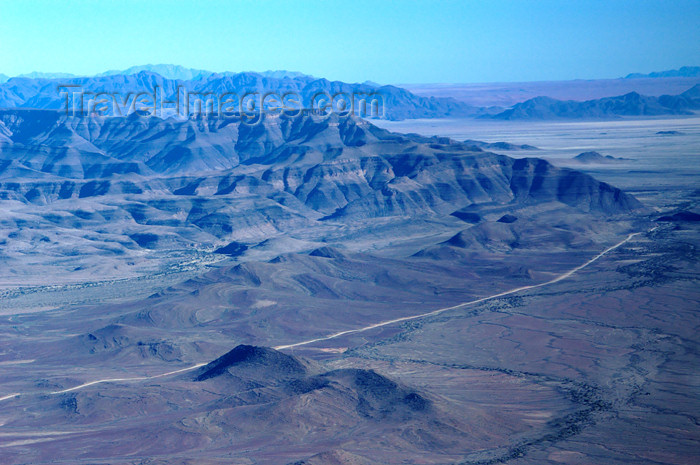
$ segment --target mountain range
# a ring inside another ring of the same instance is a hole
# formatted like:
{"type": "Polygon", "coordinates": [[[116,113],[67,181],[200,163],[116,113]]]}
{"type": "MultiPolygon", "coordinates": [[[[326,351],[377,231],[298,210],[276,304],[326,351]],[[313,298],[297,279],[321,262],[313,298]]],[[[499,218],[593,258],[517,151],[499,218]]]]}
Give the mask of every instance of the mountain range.
{"type": "Polygon", "coordinates": [[[631,73],[624,77],[626,79],[655,78],[682,77],[696,77],[700,76],[700,67],[696,66],[684,66],[678,69],[654,72],[646,74],[640,73],[631,73]]]}
{"type": "Polygon", "coordinates": [[[155,65],[147,65],[133,66],[123,70],[110,70],[95,75],[94,77],[101,77],[117,75],[133,75],[144,71],[158,74],[166,79],[177,80],[197,80],[211,75],[216,73],[210,71],[184,67],[179,65],[161,64],[155,65]]]}
{"type": "MultiPolygon", "coordinates": [[[[158,74],[166,79],[186,81],[202,79],[216,74],[228,76],[239,74],[234,72],[221,72],[219,73],[202,69],[188,68],[178,65],[166,64],[162,64],[133,66],[123,70],[112,70],[94,75],[94,77],[100,77],[116,75],[133,75],[144,71],[158,74]]],[[[250,72],[248,73],[258,74],[266,78],[280,79],[289,78],[291,79],[302,78],[314,79],[313,76],[294,71],[280,70],[269,70],[261,72],[250,72]]]]}
{"type": "MultiPolygon", "coordinates": [[[[194,112],[197,97],[205,100],[213,98],[212,110],[222,104],[226,93],[235,93],[235,100],[250,92],[258,92],[258,101],[263,94],[269,92],[277,94],[275,105],[284,93],[293,93],[296,99],[293,108],[316,108],[323,96],[343,94],[336,103],[347,105],[352,100],[357,115],[361,99],[379,97],[379,105],[373,115],[371,107],[360,115],[395,120],[422,118],[491,118],[499,120],[604,119],[627,117],[671,115],[691,115],[700,108],[698,85],[678,95],[645,96],[634,91],[623,95],[582,101],[574,100],[560,100],[544,96],[535,97],[506,109],[496,107],[480,108],[449,97],[420,96],[399,87],[388,85],[383,86],[369,81],[354,84],[317,78],[297,72],[283,71],[219,73],[173,65],[143,65],[121,70],[108,71],[91,77],[83,77],[62,73],[32,73],[11,78],[0,74],[0,108],[65,109],[69,101],[63,90],[88,92],[83,102],[82,111],[90,111],[86,102],[93,98],[88,94],[107,93],[117,95],[116,101],[124,108],[117,111],[110,105],[107,114],[116,116],[136,109],[134,95],[140,93],[151,94],[145,98],[152,104],[160,98],[153,93],[156,87],[162,90],[162,98],[185,106],[178,98],[186,92],[194,95],[187,109],[194,112]]],[[[679,76],[692,76],[695,68],[686,67],[679,69],[679,76]]],[[[256,108],[264,107],[269,108],[270,102],[259,101],[256,108]]]]}
{"type": "MultiPolygon", "coordinates": [[[[332,96],[342,92],[346,101],[354,98],[355,105],[365,96],[377,95],[380,99],[379,116],[391,119],[442,117],[462,117],[475,114],[476,108],[450,98],[420,97],[396,86],[378,86],[371,84],[352,84],[315,78],[311,76],[288,72],[203,74],[197,70],[185,70],[154,67],[167,75],[192,77],[188,80],[170,79],[151,71],[137,69],[127,70],[125,74],[110,74],[94,77],[70,77],[57,79],[20,77],[12,78],[0,85],[0,108],[66,109],[68,100],[61,90],[71,85],[70,92],[114,93],[123,104],[130,103],[129,97],[139,93],[154,93],[157,86],[169,101],[175,101],[185,90],[190,93],[210,94],[223,100],[226,93],[236,93],[235,99],[241,98],[246,92],[276,93],[281,100],[284,93],[292,92],[301,100],[295,107],[312,108],[315,96],[321,93],[332,96]]],[[[161,98],[158,93],[151,101],[161,98]]],[[[86,107],[82,107],[82,111],[88,111],[86,107]]]]}
{"type": "MultiPolygon", "coordinates": [[[[14,77],[21,77],[33,79],[60,79],[82,77],[100,77],[116,75],[132,75],[144,71],[150,72],[158,74],[167,79],[180,80],[194,80],[215,74],[232,75],[238,73],[230,72],[224,72],[218,73],[206,70],[184,67],[180,65],[166,64],[150,64],[134,66],[121,70],[111,70],[91,75],[78,75],[70,73],[60,73],[34,72],[20,74],[14,77]]],[[[286,77],[292,78],[303,77],[313,77],[299,72],[283,70],[271,70],[257,73],[255,73],[268,77],[279,79],[286,77]]],[[[10,77],[0,73],[0,83],[7,81],[10,77]]]]}
{"type": "MultiPolygon", "coordinates": [[[[409,235],[430,237],[428,244],[420,241],[401,253],[416,253],[428,246],[453,247],[440,242],[465,229],[475,237],[475,249],[519,250],[538,246],[541,235],[532,235],[536,229],[563,232],[567,227],[560,220],[556,230],[548,222],[565,210],[567,219],[586,217],[591,224],[610,216],[624,215],[642,206],[634,197],[578,171],[555,167],[544,160],[532,158],[516,159],[483,151],[476,146],[444,138],[391,133],[356,117],[305,115],[295,117],[265,116],[259,124],[249,125],[238,119],[163,119],[133,114],[126,117],[72,117],[53,110],[8,109],[0,111],[0,200],[8,207],[0,222],[6,232],[4,258],[13,264],[22,251],[42,252],[42,257],[61,257],[86,273],[94,266],[111,275],[139,270],[133,257],[148,251],[234,251],[237,255],[255,256],[294,250],[311,250],[325,244],[347,244],[362,248],[397,239],[390,227],[402,227],[409,235]],[[452,215],[456,210],[478,215],[478,224],[466,223],[452,215]],[[517,212],[520,221],[490,225],[506,213],[517,212]],[[77,249],[104,259],[85,266],[77,249]],[[490,237],[492,227],[502,232],[490,237]]],[[[592,239],[572,226],[573,230],[557,239],[549,238],[553,247],[592,239]]]]}
{"type": "Polygon", "coordinates": [[[4,179],[27,177],[54,181],[64,179],[77,184],[73,191],[65,190],[23,199],[35,203],[48,203],[77,195],[88,181],[105,180],[99,192],[109,192],[108,181],[130,176],[140,180],[177,176],[177,191],[190,196],[207,189],[200,177],[218,177],[214,195],[226,195],[242,184],[248,185],[248,192],[265,190],[275,187],[317,211],[335,217],[350,214],[360,203],[377,214],[388,214],[408,208],[435,209],[447,200],[463,197],[462,204],[487,201],[509,201],[522,196],[552,195],[568,199],[568,189],[577,182],[603,197],[586,197],[592,209],[604,208],[608,192],[617,198],[608,206],[614,208],[627,197],[580,173],[558,170],[543,160],[510,158],[484,152],[477,147],[448,139],[394,134],[355,117],[305,115],[298,117],[266,117],[257,125],[245,124],[240,118],[224,120],[197,118],[181,121],[133,115],[122,118],[83,118],[66,116],[61,111],[3,110],[0,114],[1,156],[5,162],[0,175],[4,179]],[[545,174],[555,182],[566,177],[567,182],[551,192],[545,192],[543,181],[532,178],[545,174]],[[441,177],[441,187],[437,190],[430,184],[437,179],[429,173],[450,167],[455,177],[441,177]],[[308,181],[317,177],[331,181],[318,186],[308,181]],[[254,175],[253,167],[267,167],[254,175]]]}

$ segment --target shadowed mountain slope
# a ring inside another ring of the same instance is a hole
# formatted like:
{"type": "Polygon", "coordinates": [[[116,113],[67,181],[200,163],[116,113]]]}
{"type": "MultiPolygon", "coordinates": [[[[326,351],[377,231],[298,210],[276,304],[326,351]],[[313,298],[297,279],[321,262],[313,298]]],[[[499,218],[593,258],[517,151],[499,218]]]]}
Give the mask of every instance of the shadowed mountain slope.
{"type": "Polygon", "coordinates": [[[406,417],[416,412],[429,413],[431,403],[418,393],[409,390],[372,370],[360,369],[340,369],[323,372],[321,368],[309,361],[285,354],[273,349],[248,345],[239,345],[229,352],[200,369],[200,373],[194,379],[198,382],[203,382],[217,378],[225,378],[221,382],[225,385],[235,384],[244,389],[249,387],[280,389],[287,395],[302,396],[325,391],[326,395],[345,397],[349,394],[356,399],[356,412],[360,417],[377,419],[391,417],[406,417]]]}
{"type": "MultiPolygon", "coordinates": [[[[493,221],[515,209],[567,209],[566,218],[584,214],[587,221],[605,221],[608,216],[626,215],[642,205],[633,197],[586,174],[533,158],[513,159],[445,138],[390,133],[356,117],[305,115],[294,117],[264,117],[258,124],[248,124],[237,118],[162,119],[135,114],[124,117],[79,118],[50,110],[0,110],[0,199],[7,207],[0,220],[8,246],[8,265],[28,252],[48,257],[71,257],[66,266],[88,271],[80,261],[82,253],[108,257],[117,275],[134,266],[134,255],[142,251],[179,250],[186,254],[218,251],[216,261],[224,254],[241,259],[263,252],[268,257],[287,251],[313,250],[325,243],[349,242],[363,251],[382,244],[441,234],[449,237],[465,226],[460,218],[479,217],[493,221]]],[[[423,248],[418,245],[402,253],[410,255],[423,248]]]]}
{"type": "Polygon", "coordinates": [[[250,371],[249,375],[265,379],[267,383],[273,384],[284,378],[297,378],[305,376],[308,371],[306,366],[295,358],[272,349],[247,345],[239,345],[227,353],[203,367],[200,373],[194,380],[203,381],[230,373],[236,373],[239,377],[244,372],[250,371]]]}
{"type": "Polygon", "coordinates": [[[236,193],[289,197],[311,209],[334,218],[347,215],[382,216],[406,214],[408,210],[443,212],[445,208],[476,203],[555,200],[588,210],[614,213],[634,208],[639,205],[629,196],[582,173],[556,168],[542,159],[514,159],[484,152],[469,145],[445,139],[394,134],[352,117],[267,117],[257,125],[244,124],[240,120],[194,119],[185,121],[165,120],[134,115],[124,118],[85,118],[69,117],[53,111],[5,110],[0,113],[0,159],[7,161],[0,178],[12,178],[18,168],[41,173],[58,184],[73,183],[76,187],[64,194],[48,192],[42,199],[46,201],[108,194],[118,181],[129,179],[137,187],[154,178],[165,184],[174,196],[196,197],[206,191],[215,196],[229,196],[236,193]],[[103,180],[88,187],[86,180],[103,180]],[[70,181],[57,181],[56,176],[70,181]]]}

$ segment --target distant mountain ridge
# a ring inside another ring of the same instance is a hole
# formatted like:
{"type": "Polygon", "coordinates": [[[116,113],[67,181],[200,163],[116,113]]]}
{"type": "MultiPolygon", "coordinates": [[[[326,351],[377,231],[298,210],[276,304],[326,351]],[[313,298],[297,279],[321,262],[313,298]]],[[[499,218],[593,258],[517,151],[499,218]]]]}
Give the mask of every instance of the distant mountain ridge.
{"type": "MultiPolygon", "coordinates": [[[[183,67],[179,65],[166,64],[146,65],[133,66],[124,70],[111,70],[91,76],[92,77],[100,77],[118,75],[133,75],[145,71],[157,74],[167,79],[187,81],[202,79],[213,75],[232,76],[241,73],[228,71],[218,72],[200,69],[183,67]]],[[[308,78],[315,79],[314,77],[300,72],[284,70],[269,70],[260,72],[248,71],[243,73],[249,73],[258,74],[267,78],[280,79],[288,78],[292,79],[301,78],[308,78]]]]}
{"type": "Polygon", "coordinates": [[[615,157],[608,155],[604,156],[597,152],[593,151],[590,151],[581,153],[573,158],[574,161],[585,164],[604,164],[623,163],[631,160],[630,159],[619,157],[615,157]]]}
{"type": "MultiPolygon", "coordinates": [[[[142,71],[152,72],[158,74],[167,79],[182,80],[194,80],[215,74],[228,75],[238,74],[237,72],[227,71],[218,72],[207,70],[185,67],[180,65],[168,64],[148,64],[134,66],[121,70],[116,69],[94,74],[79,74],[58,72],[54,73],[34,71],[29,73],[25,73],[14,76],[10,76],[0,73],[0,83],[4,82],[12,77],[20,77],[34,79],[56,79],[86,77],[101,77],[117,75],[132,75],[137,74],[142,71]]],[[[291,78],[297,78],[301,77],[312,78],[314,77],[297,71],[279,70],[269,70],[255,73],[271,78],[282,79],[286,77],[291,78]]]]}
{"type": "Polygon", "coordinates": [[[145,71],[157,74],[167,79],[178,80],[197,80],[216,73],[210,71],[184,67],[179,65],[163,64],[159,64],[153,65],[152,64],[133,66],[124,70],[111,70],[94,75],[93,77],[101,77],[119,75],[133,75],[145,71]]]}
{"type": "MultiPolygon", "coordinates": [[[[253,72],[200,75],[197,70],[186,71],[196,79],[188,80],[168,79],[154,72],[141,70],[135,74],[118,74],[99,77],[77,77],[61,79],[27,78],[11,78],[0,86],[0,108],[62,109],[66,107],[66,94],[61,94],[57,86],[74,86],[87,92],[97,93],[104,92],[123,97],[140,93],[152,94],[158,87],[169,101],[174,101],[184,88],[190,94],[222,96],[232,92],[239,98],[250,91],[260,96],[270,92],[280,95],[290,92],[300,99],[299,106],[309,108],[319,102],[316,98],[344,94],[348,96],[379,96],[381,107],[376,115],[391,120],[420,118],[475,117],[509,120],[535,119],[539,120],[562,119],[600,119],[630,116],[691,115],[700,108],[700,84],[678,95],[646,96],[633,92],[624,95],[585,101],[558,100],[547,97],[536,97],[495,114],[492,109],[477,108],[451,98],[420,97],[404,89],[388,85],[377,87],[372,84],[353,84],[316,78],[299,74],[271,77],[253,72]]],[[[516,149],[492,146],[487,148],[506,150],[516,149]]],[[[270,74],[280,76],[278,71],[270,74]]]]}
{"type": "Polygon", "coordinates": [[[54,79],[73,78],[79,76],[69,73],[64,73],[56,72],[58,73],[42,72],[38,72],[34,72],[26,73],[15,76],[20,78],[39,79],[54,79]]]}
{"type": "Polygon", "coordinates": [[[498,142],[490,143],[482,141],[468,139],[463,141],[466,145],[472,145],[481,149],[488,150],[514,151],[525,150],[539,150],[537,147],[526,144],[519,145],[506,142],[498,142]]]}
{"type": "Polygon", "coordinates": [[[700,109],[700,83],[679,95],[674,96],[664,95],[657,97],[644,96],[634,92],[619,96],[590,100],[582,102],[570,100],[566,101],[558,100],[547,97],[537,97],[515,105],[510,109],[489,117],[494,119],[511,120],[591,119],[614,118],[625,116],[692,115],[694,111],[700,109]]]}
{"type": "Polygon", "coordinates": [[[685,66],[678,69],[654,72],[646,74],[640,73],[629,73],[624,79],[654,78],[683,77],[700,77],[700,66],[685,66]]]}
{"type": "Polygon", "coordinates": [[[273,75],[285,74],[282,78],[251,72],[202,75],[196,70],[182,70],[171,68],[172,75],[188,72],[198,78],[191,80],[168,79],[157,73],[143,70],[133,74],[118,74],[95,77],[75,77],[63,79],[49,79],[11,78],[0,86],[0,108],[62,109],[66,107],[66,94],[62,94],[58,86],[77,86],[68,89],[74,92],[77,88],[86,92],[115,94],[119,96],[117,100],[127,100],[129,95],[133,96],[140,93],[152,94],[157,86],[169,101],[176,100],[183,88],[189,93],[209,94],[217,97],[235,93],[238,98],[249,92],[258,92],[260,97],[269,91],[281,95],[291,91],[301,100],[300,105],[306,108],[312,107],[312,102],[319,96],[344,94],[348,96],[376,95],[382,104],[381,108],[377,107],[380,116],[393,120],[412,118],[461,117],[475,114],[478,109],[450,98],[419,97],[403,89],[393,86],[377,87],[365,84],[352,84],[285,72],[269,72],[273,75]]]}
{"type": "MultiPolygon", "coordinates": [[[[120,96],[152,92],[156,85],[163,90],[164,96],[171,102],[181,90],[202,95],[224,95],[230,92],[242,95],[249,92],[285,94],[291,92],[300,96],[300,105],[309,109],[315,96],[322,94],[335,95],[339,93],[367,95],[381,94],[384,112],[380,116],[390,120],[421,118],[465,118],[476,117],[508,120],[519,119],[600,119],[630,116],[688,115],[700,108],[700,100],[697,87],[677,95],[646,96],[636,92],[586,101],[560,100],[543,96],[535,97],[504,110],[496,107],[482,108],[448,97],[419,96],[403,88],[366,81],[362,83],[347,83],[319,78],[298,72],[282,70],[258,72],[217,72],[168,64],[148,64],[100,73],[94,76],[78,76],[66,73],[30,73],[15,77],[0,76],[0,108],[20,108],[59,109],[66,105],[66,95],[57,90],[57,85],[76,86],[89,93],[105,92],[120,96]]],[[[685,67],[647,75],[631,74],[627,78],[644,77],[685,77],[700,76],[700,67],[685,67]]],[[[516,149],[501,147],[485,147],[506,150],[516,149]]]]}

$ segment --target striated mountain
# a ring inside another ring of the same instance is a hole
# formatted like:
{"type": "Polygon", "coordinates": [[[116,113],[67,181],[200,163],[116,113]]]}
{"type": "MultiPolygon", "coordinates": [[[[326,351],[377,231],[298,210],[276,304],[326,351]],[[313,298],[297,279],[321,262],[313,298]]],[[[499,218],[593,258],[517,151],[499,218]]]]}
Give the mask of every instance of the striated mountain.
{"type": "MultiPolygon", "coordinates": [[[[593,211],[612,213],[629,210],[637,205],[633,198],[582,173],[556,168],[544,160],[526,158],[517,160],[484,152],[468,145],[449,140],[394,134],[356,118],[335,116],[267,117],[257,125],[244,124],[238,117],[228,120],[213,119],[165,120],[134,115],[124,118],[78,118],[51,111],[0,110],[0,123],[6,140],[0,149],[0,159],[15,162],[28,170],[79,182],[74,184],[84,190],[88,180],[101,180],[94,192],[84,192],[84,196],[104,195],[112,182],[132,176],[135,183],[143,183],[143,177],[157,177],[171,186],[173,195],[196,196],[209,192],[216,196],[229,196],[241,192],[269,197],[276,195],[288,196],[329,218],[403,215],[409,212],[451,213],[459,206],[489,202],[525,202],[553,200],[593,211]]],[[[80,194],[75,188],[69,195],[48,194],[48,201],[70,198],[80,194]]],[[[7,173],[0,172],[0,179],[8,177],[7,173]]]]}
{"type": "Polygon", "coordinates": [[[700,108],[700,84],[677,96],[663,95],[659,97],[651,97],[632,92],[621,96],[604,98],[581,102],[577,101],[563,101],[545,97],[537,97],[515,105],[514,107],[490,117],[495,119],[510,120],[540,120],[563,119],[589,119],[612,118],[627,116],[689,115],[700,108]]]}
{"type": "MultiPolygon", "coordinates": [[[[156,85],[169,101],[175,101],[180,96],[181,113],[185,113],[184,90],[201,96],[191,96],[190,110],[195,111],[194,102],[197,98],[207,99],[213,96],[221,102],[229,98],[231,93],[235,94],[234,100],[252,92],[258,92],[257,101],[258,106],[263,93],[277,93],[280,97],[287,92],[295,92],[295,103],[285,101],[291,109],[317,107],[324,96],[332,96],[342,92],[345,100],[350,100],[354,94],[357,109],[361,100],[377,96],[383,104],[378,116],[394,120],[412,118],[469,116],[476,113],[476,108],[449,98],[420,97],[396,86],[377,86],[365,84],[352,84],[316,78],[298,73],[274,72],[262,73],[226,73],[220,74],[167,66],[162,69],[157,66],[134,67],[123,74],[109,74],[92,77],[68,77],[60,79],[31,78],[13,77],[0,86],[0,108],[66,109],[66,95],[61,93],[59,86],[75,86],[85,92],[115,94],[120,108],[117,114],[110,103],[108,115],[119,116],[127,113],[137,93],[153,94],[156,85]]],[[[147,95],[142,97],[152,104],[154,98],[147,95]]],[[[159,90],[156,99],[162,99],[159,90]]],[[[338,97],[337,108],[342,97],[338,97]]],[[[84,108],[87,112],[87,102],[84,108]]]]}
{"type": "MultiPolygon", "coordinates": [[[[66,95],[61,93],[60,87],[67,86],[73,86],[86,92],[97,92],[115,93],[120,97],[119,103],[123,103],[125,96],[130,93],[147,92],[152,93],[155,86],[161,87],[166,95],[176,95],[177,91],[178,81],[168,80],[155,73],[142,72],[131,76],[121,75],[98,77],[75,77],[60,79],[56,79],[16,77],[11,78],[5,83],[0,85],[0,107],[7,108],[64,109],[66,108],[66,95]]],[[[130,103],[126,101],[127,108],[130,103]]]]}
{"type": "MultiPolygon", "coordinates": [[[[606,222],[608,217],[626,216],[642,206],[634,197],[576,170],[555,167],[544,160],[532,158],[513,159],[445,138],[395,134],[354,117],[307,115],[296,117],[263,117],[256,125],[242,122],[240,117],[178,120],[132,114],[127,117],[69,117],[57,110],[0,109],[0,199],[5,212],[0,218],[0,240],[6,243],[8,271],[26,254],[39,252],[49,261],[87,273],[95,269],[108,276],[139,271],[144,251],[179,251],[187,255],[213,252],[217,261],[228,255],[242,261],[256,256],[268,259],[285,252],[314,250],[324,244],[350,244],[361,251],[395,243],[394,253],[409,256],[483,220],[489,223],[513,211],[520,219],[512,225],[520,237],[515,248],[534,248],[553,231],[578,231],[580,223],[606,222]],[[104,257],[99,261],[84,263],[89,257],[104,257]],[[50,257],[70,257],[59,262],[50,257]]],[[[557,247],[585,243],[598,235],[596,228],[573,233],[577,240],[556,241],[557,247]]],[[[161,253],[160,257],[179,262],[179,257],[161,253]]]]}

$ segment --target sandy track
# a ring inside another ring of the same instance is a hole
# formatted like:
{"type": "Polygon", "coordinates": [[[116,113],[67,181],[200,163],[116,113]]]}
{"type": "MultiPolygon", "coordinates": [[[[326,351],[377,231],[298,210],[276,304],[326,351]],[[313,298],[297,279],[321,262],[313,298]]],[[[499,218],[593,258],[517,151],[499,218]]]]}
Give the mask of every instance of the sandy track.
{"type": "Polygon", "coordinates": [[[642,232],[636,232],[628,235],[625,239],[603,251],[583,264],[564,273],[559,275],[553,279],[542,283],[526,286],[516,288],[496,294],[474,300],[461,303],[453,306],[441,308],[430,312],[385,321],[360,328],[338,332],[322,337],[287,345],[277,346],[273,349],[282,350],[307,345],[317,342],[329,340],[346,335],[359,333],[393,324],[437,315],[445,312],[462,308],[524,291],[542,287],[556,283],[566,279],[570,277],[577,272],[587,267],[595,262],[605,255],[621,246],[642,232]]]}
{"type": "MultiPolygon", "coordinates": [[[[583,264],[563,273],[552,279],[542,283],[520,287],[452,306],[438,309],[429,312],[385,321],[354,329],[338,332],[325,336],[285,345],[275,346],[275,350],[283,350],[307,345],[322,341],[331,340],[345,335],[359,333],[394,324],[434,316],[446,312],[478,304],[487,301],[529,290],[544,287],[564,280],[594,263],[602,257],[626,243],[643,232],[637,232],[628,235],[625,239],[607,248],[583,264]]],[[[16,393],[0,397],[0,401],[8,400],[22,395],[35,394],[49,394],[54,395],[76,391],[94,385],[108,383],[145,381],[169,376],[193,370],[207,364],[199,363],[192,366],[156,375],[127,378],[111,378],[92,381],[71,388],[45,393],[16,393]]],[[[648,231],[652,232],[656,227],[648,231]]]]}

